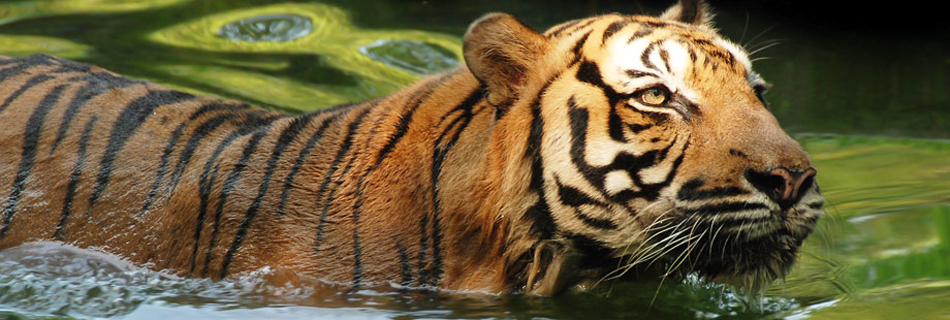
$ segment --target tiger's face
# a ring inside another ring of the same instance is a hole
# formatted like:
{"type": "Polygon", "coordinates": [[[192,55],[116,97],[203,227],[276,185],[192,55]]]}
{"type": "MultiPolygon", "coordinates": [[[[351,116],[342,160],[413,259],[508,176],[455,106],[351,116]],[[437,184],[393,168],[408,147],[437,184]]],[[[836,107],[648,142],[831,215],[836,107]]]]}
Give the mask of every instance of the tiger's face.
{"type": "Polygon", "coordinates": [[[822,214],[823,199],[814,180],[816,171],[804,150],[781,129],[762,96],[768,85],[752,68],[749,57],[740,47],[720,37],[707,23],[699,7],[678,5],[660,17],[609,15],[568,22],[551,28],[525,48],[535,48],[544,68],[515,71],[542,76],[507,77],[517,83],[539,80],[537,96],[519,99],[521,104],[533,104],[537,122],[543,126],[539,140],[543,187],[541,193],[557,228],[557,236],[572,240],[593,268],[602,263],[607,276],[619,276],[633,268],[656,266],[667,272],[697,272],[711,279],[758,289],[788,271],[800,246],[822,214]]]}
{"type": "Polygon", "coordinates": [[[556,30],[549,33],[563,47],[573,45],[578,52],[577,63],[552,82],[542,104],[547,134],[543,149],[547,201],[564,233],[604,247],[628,265],[660,260],[672,268],[681,268],[745,286],[758,287],[784,274],[793,261],[797,250],[820,216],[823,200],[814,181],[815,169],[802,148],[783,131],[768,110],[763,95],[767,85],[753,69],[745,51],[706,28],[652,18],[604,17],[584,28],[556,30]]]}

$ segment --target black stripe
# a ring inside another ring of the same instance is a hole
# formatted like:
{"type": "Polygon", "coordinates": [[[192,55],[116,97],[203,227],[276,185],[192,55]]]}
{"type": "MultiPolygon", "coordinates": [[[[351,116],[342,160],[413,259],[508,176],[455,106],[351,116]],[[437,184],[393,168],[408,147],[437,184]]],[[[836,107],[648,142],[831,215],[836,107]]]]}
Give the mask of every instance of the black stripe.
{"type": "MultiPolygon", "coordinates": [[[[247,166],[250,159],[257,149],[258,145],[263,138],[270,130],[270,125],[260,129],[253,134],[244,149],[238,163],[234,165],[226,179],[223,187],[219,195],[218,205],[215,217],[215,224],[210,243],[208,248],[214,248],[215,240],[217,234],[221,216],[229,194],[233,191],[242,173],[247,166]]],[[[256,208],[253,213],[249,210],[236,233],[235,238],[230,247],[226,252],[222,265],[220,276],[222,278],[227,275],[227,271],[234,254],[239,248],[243,241],[252,220],[256,214],[256,208]]]]}
{"type": "MultiPolygon", "coordinates": [[[[638,175],[632,176],[640,186],[641,190],[636,192],[625,190],[613,196],[615,201],[622,202],[627,201],[633,198],[642,198],[651,201],[655,201],[659,196],[661,190],[669,186],[675,177],[679,167],[682,163],[687,150],[691,144],[688,140],[684,145],[680,155],[674,161],[664,181],[653,184],[643,184],[639,180],[638,175]]],[[[675,139],[669,146],[660,152],[665,156],[675,143],[675,139]]],[[[622,161],[615,161],[615,163],[625,163],[622,161]]],[[[654,153],[655,158],[655,150],[647,153],[654,153]]],[[[657,158],[657,161],[662,161],[662,159],[657,158]]]]}
{"type": "Polygon", "coordinates": [[[711,230],[716,230],[721,229],[724,231],[728,231],[731,229],[744,226],[747,227],[753,226],[757,224],[766,223],[775,221],[775,217],[771,215],[767,215],[765,216],[752,218],[746,217],[738,217],[722,216],[718,215],[702,215],[703,219],[699,219],[703,225],[699,227],[711,230]]]}
{"type": "Polygon", "coordinates": [[[641,25],[647,26],[651,28],[663,28],[677,26],[666,22],[664,21],[660,21],[653,20],[649,21],[640,21],[641,25]]]}
{"type": "Polygon", "coordinates": [[[454,113],[456,109],[462,112],[457,118],[451,122],[435,141],[433,149],[433,156],[431,170],[431,195],[433,203],[432,212],[432,243],[433,257],[432,278],[428,280],[435,287],[441,279],[443,272],[443,256],[441,252],[441,243],[442,239],[441,228],[441,220],[439,194],[439,179],[442,169],[442,165],[447,155],[471,121],[474,114],[472,109],[485,95],[483,88],[479,87],[470,94],[457,106],[452,109],[449,113],[454,113]],[[450,139],[443,145],[446,136],[455,127],[454,133],[450,139]]]}
{"type": "Polygon", "coordinates": [[[707,55],[718,58],[728,65],[731,66],[735,66],[735,59],[731,52],[725,51],[717,50],[717,48],[711,48],[708,50],[704,50],[707,55]]]}
{"type": "Polygon", "coordinates": [[[44,74],[40,74],[30,79],[26,82],[6,99],[0,107],[0,114],[20,96],[31,88],[35,86],[43,83],[53,78],[44,74]]]}
{"type": "Polygon", "coordinates": [[[598,170],[587,163],[585,159],[587,138],[587,131],[589,119],[589,114],[587,110],[580,108],[572,97],[568,100],[569,116],[572,138],[570,153],[573,162],[588,181],[603,192],[603,170],[598,170]]]}
{"type": "MultiPolygon", "coordinates": [[[[204,169],[199,177],[199,211],[196,220],[196,227],[194,235],[194,244],[192,254],[191,265],[189,270],[189,274],[195,274],[196,270],[197,259],[201,236],[210,203],[211,192],[219,171],[219,167],[214,166],[214,163],[226,147],[237,138],[241,135],[235,132],[223,139],[218,145],[205,165],[204,169]]],[[[207,274],[212,247],[206,250],[206,259],[204,264],[205,274],[207,274]]]]}
{"type": "Polygon", "coordinates": [[[412,274],[411,267],[408,254],[407,249],[398,238],[395,241],[397,252],[398,254],[402,272],[401,274],[402,280],[400,284],[404,287],[409,287],[412,283],[412,274]]]}
{"type": "Polygon", "coordinates": [[[97,72],[74,77],[66,80],[70,82],[88,82],[75,92],[63,115],[56,138],[53,143],[49,154],[52,155],[55,151],[60,143],[65,137],[68,130],[80,107],[85,105],[90,100],[114,88],[124,88],[136,84],[144,84],[145,82],[126,78],[106,72],[97,72]]]}
{"type": "Polygon", "coordinates": [[[660,47],[660,52],[659,50],[660,57],[664,64],[664,67],[667,73],[671,73],[671,68],[669,64],[669,55],[665,48],[660,47]]]}
{"type": "Polygon", "coordinates": [[[432,94],[437,85],[442,84],[443,80],[449,75],[445,75],[429,83],[426,89],[415,92],[409,101],[415,101],[406,113],[400,116],[400,120],[396,127],[396,131],[391,135],[386,143],[381,149],[373,166],[373,168],[377,167],[385,158],[388,155],[409,129],[409,125],[415,112],[421,104],[427,101],[429,96],[432,94]]]}
{"type": "Polygon", "coordinates": [[[428,227],[429,221],[429,216],[424,212],[419,222],[420,230],[420,249],[417,257],[418,263],[418,280],[419,286],[424,286],[428,281],[429,276],[427,268],[427,261],[429,237],[428,227]]]}
{"type": "Polygon", "coordinates": [[[613,222],[609,220],[590,217],[579,210],[579,207],[585,205],[593,205],[606,208],[606,205],[592,198],[575,188],[562,184],[556,176],[555,183],[558,188],[558,198],[565,205],[573,207],[574,211],[576,217],[581,220],[584,224],[595,228],[613,230],[617,229],[617,225],[613,222]]]}
{"type": "Polygon", "coordinates": [[[0,238],[4,237],[8,231],[17,208],[17,204],[24,189],[33,167],[46,116],[59,99],[62,92],[66,87],[66,85],[59,85],[50,91],[37,106],[27,122],[23,140],[22,153],[19,165],[11,191],[7,201],[3,208],[3,223],[0,227],[0,238]]]}
{"type": "MultiPolygon", "coordinates": [[[[647,151],[639,156],[620,151],[611,163],[602,167],[593,166],[587,163],[585,157],[587,150],[587,141],[586,137],[589,119],[589,115],[587,110],[578,106],[574,99],[569,99],[568,103],[570,128],[572,140],[570,152],[571,160],[585,179],[599,190],[604,197],[610,198],[622,203],[636,197],[644,198],[651,201],[658,197],[660,189],[668,185],[669,181],[656,184],[643,184],[639,177],[639,171],[652,166],[664,160],[669,150],[676,144],[675,140],[664,149],[647,151]],[[636,185],[640,185],[640,191],[634,192],[629,190],[625,190],[613,195],[606,192],[603,185],[606,174],[617,170],[626,171],[636,185]]],[[[675,173],[676,168],[682,160],[682,155],[674,162],[674,166],[666,179],[670,180],[675,173]]]]}
{"type": "MultiPolygon", "coordinates": [[[[304,128],[309,125],[311,120],[315,114],[308,114],[292,119],[290,124],[281,133],[278,137],[267,164],[264,176],[258,188],[258,193],[250,205],[240,226],[236,234],[235,239],[226,255],[224,265],[222,272],[222,278],[226,272],[227,267],[233,255],[240,247],[254,218],[258,215],[269,185],[278,164],[278,162],[285,149],[293,142],[304,128]]],[[[262,130],[253,136],[240,161],[239,165],[247,162],[256,145],[267,130],[262,130]]]]}
{"type": "Polygon", "coordinates": [[[40,54],[36,54],[29,57],[21,59],[17,59],[20,64],[4,69],[0,70],[0,81],[6,81],[10,77],[20,74],[33,67],[40,66],[47,66],[52,64],[53,60],[56,60],[52,56],[40,54]]]}
{"type": "Polygon", "coordinates": [[[699,179],[693,179],[683,184],[677,194],[677,199],[684,201],[691,201],[704,200],[741,195],[747,194],[749,191],[736,187],[724,187],[712,188],[704,190],[699,190],[705,183],[699,179]]]}
{"type": "Polygon", "coordinates": [[[630,77],[633,78],[647,77],[648,76],[654,77],[658,77],[656,74],[649,72],[634,70],[627,69],[629,70],[624,70],[625,74],[630,77]]]}
{"type": "Polygon", "coordinates": [[[575,207],[586,205],[606,206],[607,205],[592,198],[576,188],[562,184],[557,176],[555,176],[554,182],[558,188],[558,197],[561,203],[568,206],[575,207]]]}
{"type": "Polygon", "coordinates": [[[557,228],[545,198],[545,192],[543,186],[543,167],[541,151],[541,143],[543,138],[544,120],[541,114],[540,102],[548,87],[553,81],[547,84],[540,92],[531,106],[532,115],[532,119],[526,151],[525,157],[531,161],[531,177],[529,183],[529,189],[535,191],[539,197],[537,202],[526,210],[525,217],[531,225],[531,230],[541,239],[548,239],[554,236],[557,228]]]}
{"type": "Polygon", "coordinates": [[[89,208],[91,209],[93,205],[103,193],[109,182],[116,158],[126,142],[159,106],[175,104],[195,98],[195,96],[177,91],[169,90],[167,91],[150,91],[145,95],[133,101],[126,106],[114,123],[99,167],[99,171],[96,181],[89,198],[89,208]]]}
{"type": "Polygon", "coordinates": [[[306,159],[315,147],[317,142],[323,137],[323,134],[326,129],[341,116],[347,113],[343,112],[339,112],[325,118],[316,131],[308,140],[298,156],[296,157],[295,162],[286,178],[284,183],[279,206],[277,212],[277,216],[280,217],[284,215],[284,209],[289,196],[289,192],[292,188],[294,179],[303,165],[306,159]]]}
{"type": "Polygon", "coordinates": [[[589,26],[594,23],[598,21],[599,21],[599,19],[593,18],[588,18],[584,22],[580,24],[568,34],[572,34],[577,31],[589,26]]]}
{"type": "Polygon", "coordinates": [[[573,20],[565,23],[560,27],[550,32],[549,31],[548,37],[555,37],[559,35],[559,34],[567,29],[572,27],[584,20],[576,19],[578,20],[573,20]]]}
{"type": "MultiPolygon", "coordinates": [[[[430,282],[430,275],[427,267],[429,239],[430,235],[429,229],[430,217],[428,214],[423,213],[419,220],[420,234],[420,239],[419,244],[420,248],[417,259],[418,261],[418,282],[420,286],[424,286],[430,282]]],[[[442,121],[450,114],[458,110],[459,106],[449,110],[446,116],[442,116],[442,121]]],[[[437,199],[433,198],[433,205],[437,207],[437,199]]],[[[483,91],[482,87],[475,90],[478,91],[483,91]]],[[[437,178],[432,184],[437,184],[437,178]]],[[[439,279],[441,276],[441,270],[439,270],[439,279]]],[[[464,101],[460,106],[465,105],[464,101]]],[[[436,251],[441,249],[432,249],[436,251]]],[[[439,225],[437,221],[435,225],[439,225]]],[[[440,231],[435,232],[440,234],[440,231]]]]}
{"type": "Polygon", "coordinates": [[[611,106],[616,106],[620,101],[624,101],[632,97],[630,96],[632,95],[619,93],[610,86],[603,82],[602,76],[600,72],[599,67],[595,62],[585,60],[579,64],[578,70],[575,76],[577,80],[590,84],[602,90],[608,99],[608,104],[611,106]]]}
{"type": "MultiPolygon", "coordinates": [[[[362,275],[363,271],[360,238],[359,234],[360,228],[360,220],[364,198],[364,192],[363,187],[367,176],[375,170],[385,157],[381,152],[376,163],[365,171],[357,180],[357,185],[355,189],[356,199],[352,207],[352,214],[351,219],[354,227],[353,234],[354,270],[353,268],[353,289],[358,288],[362,280],[362,275]]],[[[384,110],[383,115],[377,116],[377,120],[368,133],[365,140],[367,145],[373,140],[381,122],[384,120],[389,113],[388,110],[384,110]]],[[[425,91],[425,96],[420,98],[408,115],[402,115],[401,122],[408,121],[414,111],[421,103],[425,101],[434,88],[434,83],[430,83],[425,91]]],[[[336,191],[342,184],[342,180],[351,167],[356,157],[351,157],[343,172],[337,180],[337,184],[331,192],[331,196],[335,195],[336,191]]],[[[403,135],[405,131],[396,138],[390,136],[389,142],[385,145],[389,151],[403,135]]],[[[376,108],[376,103],[375,101],[370,108],[376,108]]],[[[408,122],[400,124],[407,127],[408,122]]],[[[436,83],[442,82],[440,78],[436,83]]],[[[416,92],[415,97],[420,93],[416,92]]]]}
{"type": "Polygon", "coordinates": [[[653,33],[654,29],[649,27],[643,26],[641,26],[641,27],[637,29],[628,41],[628,43],[630,43],[636,40],[641,38],[646,37],[653,33]]]}
{"type": "MultiPolygon", "coordinates": [[[[140,215],[145,214],[153,202],[158,193],[158,191],[165,176],[171,155],[182,136],[184,129],[190,122],[185,120],[173,131],[172,135],[168,140],[161,156],[159,167],[156,173],[156,177],[139,213],[140,215]]],[[[204,105],[194,112],[188,119],[192,121],[204,114],[219,110],[234,110],[235,106],[229,105],[224,105],[217,102],[204,105]]],[[[193,152],[194,145],[189,144],[192,148],[189,152],[193,152]]],[[[192,139],[197,135],[193,134],[192,139]]]]}
{"type": "Polygon", "coordinates": [[[363,275],[362,260],[362,252],[360,242],[359,232],[359,228],[355,228],[353,232],[354,250],[354,258],[353,281],[353,288],[357,287],[361,284],[363,275]]]}
{"type": "Polygon", "coordinates": [[[759,203],[737,202],[725,202],[723,203],[719,203],[702,206],[697,208],[685,209],[680,210],[682,214],[689,215],[699,214],[704,215],[710,215],[741,211],[750,210],[770,209],[767,205],[759,203]]]}
{"type": "Polygon", "coordinates": [[[329,116],[323,120],[317,130],[311,136],[306,143],[304,148],[300,151],[299,155],[295,158],[295,162],[287,176],[284,182],[279,205],[277,211],[276,216],[281,217],[285,214],[284,210],[289,196],[290,191],[293,187],[293,181],[319,140],[323,137],[324,131],[341,115],[346,114],[341,112],[329,116]]]}
{"type": "Polygon", "coordinates": [[[68,219],[71,214],[73,202],[80,180],[83,169],[84,170],[86,159],[86,151],[91,133],[98,118],[94,117],[86,123],[82,134],[78,143],[78,148],[76,162],[70,176],[70,180],[67,186],[66,194],[60,219],[54,233],[53,239],[62,241],[64,237],[63,233],[68,219]]]}
{"type": "Polygon", "coordinates": [[[582,265],[606,265],[606,263],[616,263],[612,261],[615,252],[604,242],[583,235],[575,234],[565,234],[564,237],[572,242],[578,252],[583,252],[584,254],[580,263],[582,265]]]}
{"type": "Polygon", "coordinates": [[[688,48],[690,60],[691,60],[691,63],[694,67],[695,68],[696,63],[698,59],[698,55],[695,49],[691,44],[688,48]]]}
{"type": "MultiPolygon", "coordinates": [[[[340,164],[353,144],[354,135],[365,117],[375,106],[375,104],[363,109],[349,125],[345,136],[341,146],[330,165],[318,190],[317,194],[322,196],[333,180],[332,176],[339,168],[340,164]]],[[[318,253],[323,237],[324,228],[331,204],[338,188],[332,188],[327,196],[323,196],[323,201],[322,210],[316,232],[316,236],[314,250],[318,253]]],[[[354,158],[351,158],[337,180],[341,181],[349,169],[354,158]]]]}
{"type": "Polygon", "coordinates": [[[629,20],[620,20],[612,23],[606,28],[602,36],[602,45],[606,44],[606,43],[614,34],[622,29],[632,22],[629,20]]]}
{"type": "Polygon", "coordinates": [[[650,56],[657,46],[657,42],[654,41],[647,46],[641,54],[640,59],[644,66],[647,68],[655,70],[659,72],[660,70],[655,66],[651,60],[650,62],[650,56]]]}
{"type": "Polygon", "coordinates": [[[576,62],[580,60],[582,56],[582,52],[583,48],[587,41],[592,31],[589,31],[583,35],[575,44],[572,48],[572,52],[574,53],[574,57],[571,65],[575,64],[576,62]]]}
{"type": "Polygon", "coordinates": [[[6,58],[0,59],[0,66],[4,66],[6,65],[15,63],[19,61],[18,59],[9,57],[4,57],[6,58]]]}
{"type": "MultiPolygon", "coordinates": [[[[202,141],[210,136],[216,129],[225,124],[235,121],[243,121],[246,125],[257,126],[265,123],[254,123],[261,121],[247,119],[259,119],[259,115],[264,111],[255,111],[246,113],[229,112],[217,115],[206,120],[197,126],[191,133],[187,142],[179,155],[178,160],[170,177],[166,192],[170,194],[177,186],[180,181],[185,169],[187,168],[195,152],[202,141]]],[[[197,118],[193,116],[190,120],[197,118]]]]}
{"type": "Polygon", "coordinates": [[[627,127],[631,130],[633,134],[637,134],[645,130],[649,129],[653,127],[653,125],[645,124],[627,124],[627,127]]]}
{"type": "Polygon", "coordinates": [[[586,225],[595,228],[600,229],[611,230],[615,230],[619,227],[615,223],[609,220],[591,217],[587,215],[582,212],[577,208],[573,208],[576,217],[582,221],[586,225]]]}
{"type": "MultiPolygon", "coordinates": [[[[624,134],[623,130],[625,126],[623,121],[617,111],[616,105],[611,105],[608,115],[608,133],[612,140],[622,143],[627,143],[628,141],[624,134]]],[[[572,95],[570,99],[575,99],[572,95]]]]}
{"type": "MultiPolygon", "coordinates": [[[[260,117],[258,112],[252,112],[243,115],[241,119],[241,126],[220,141],[205,164],[202,172],[199,177],[199,211],[196,221],[196,227],[194,237],[194,243],[192,261],[189,273],[194,274],[196,267],[198,251],[203,226],[208,210],[210,204],[211,192],[219,171],[220,166],[214,166],[222,152],[235,140],[239,137],[266,126],[279,117],[260,117]]],[[[206,249],[206,259],[204,263],[204,274],[207,275],[212,251],[212,246],[206,249]]],[[[205,123],[214,123],[215,118],[223,118],[228,119],[239,116],[236,114],[224,114],[211,119],[205,123]]],[[[216,214],[215,219],[214,230],[216,230],[220,222],[220,214],[216,214]]]]}
{"type": "Polygon", "coordinates": [[[156,176],[139,213],[139,216],[146,214],[152,203],[163,180],[168,165],[169,159],[173,151],[175,146],[180,138],[187,123],[181,123],[173,132],[171,137],[168,140],[159,161],[159,167],[156,173],[156,176]]]}

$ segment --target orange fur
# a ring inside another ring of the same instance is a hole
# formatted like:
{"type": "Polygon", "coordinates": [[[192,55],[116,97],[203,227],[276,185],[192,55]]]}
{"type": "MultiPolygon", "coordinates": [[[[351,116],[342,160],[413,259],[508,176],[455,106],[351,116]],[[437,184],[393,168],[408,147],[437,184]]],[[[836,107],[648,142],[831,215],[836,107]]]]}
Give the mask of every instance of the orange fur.
{"type": "Polygon", "coordinates": [[[820,215],[821,197],[807,175],[815,173],[805,153],[783,131],[756,96],[757,79],[741,49],[718,37],[698,2],[673,8],[660,17],[608,15],[569,22],[539,34],[506,14],[492,14],[475,22],[464,38],[466,67],[426,79],[386,98],[295,116],[256,109],[238,102],[189,95],[149,83],[127,79],[99,68],[40,55],[24,59],[0,58],[0,198],[0,249],[38,240],[56,239],[83,247],[98,247],[142,264],[181,275],[218,278],[271,266],[283,274],[357,284],[391,282],[407,286],[548,294],[653,265],[669,273],[680,270],[758,288],[787,270],[798,246],[820,215]],[[649,106],[637,97],[647,89],[663,89],[664,105],[649,106]],[[749,219],[755,227],[716,225],[720,215],[723,221],[749,219]],[[782,170],[786,185],[776,185],[774,170],[782,170]],[[722,256],[703,253],[724,247],[722,256]]]}

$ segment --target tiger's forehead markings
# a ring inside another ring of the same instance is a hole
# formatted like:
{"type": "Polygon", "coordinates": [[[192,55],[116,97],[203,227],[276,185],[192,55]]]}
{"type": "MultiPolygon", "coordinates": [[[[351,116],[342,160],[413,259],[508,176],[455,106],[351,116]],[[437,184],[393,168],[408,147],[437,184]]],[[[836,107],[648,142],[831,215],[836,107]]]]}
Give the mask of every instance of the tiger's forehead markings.
{"type": "Polygon", "coordinates": [[[627,38],[623,37],[613,37],[606,45],[604,70],[605,82],[622,87],[628,92],[650,86],[661,82],[675,92],[681,93],[688,88],[683,80],[689,75],[689,71],[693,63],[689,46],[668,35],[663,31],[641,25],[637,28],[629,28],[632,35],[643,34],[644,36],[627,38]]]}
{"type": "Polygon", "coordinates": [[[606,83],[630,90],[636,90],[655,84],[662,83],[672,90],[689,98],[699,98],[686,84],[688,78],[696,67],[708,67],[716,70],[725,65],[726,70],[747,76],[751,70],[751,63],[746,52],[736,44],[715,35],[711,35],[700,29],[675,23],[665,23],[661,21],[640,21],[636,19],[626,19],[610,23],[605,29],[601,47],[605,55],[603,70],[606,83]]]}

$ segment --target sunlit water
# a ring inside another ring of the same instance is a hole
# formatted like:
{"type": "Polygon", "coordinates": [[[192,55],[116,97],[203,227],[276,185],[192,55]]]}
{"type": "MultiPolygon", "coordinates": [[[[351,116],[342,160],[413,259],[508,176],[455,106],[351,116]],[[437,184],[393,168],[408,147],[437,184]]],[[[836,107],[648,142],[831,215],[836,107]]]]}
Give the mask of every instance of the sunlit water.
{"type": "MultiPolygon", "coordinates": [[[[793,131],[839,132],[845,135],[794,134],[813,157],[828,206],[817,232],[805,242],[800,261],[791,274],[762,294],[750,295],[692,277],[680,281],[646,284],[610,283],[590,292],[538,297],[408,289],[386,284],[361,288],[315,281],[289,285],[269,268],[228,280],[184,279],[125,263],[121,258],[56,243],[37,243],[0,252],[0,318],[54,318],[199,319],[324,318],[345,319],[536,318],[547,319],[658,318],[923,319],[950,317],[950,141],[871,137],[878,133],[949,137],[950,115],[946,110],[948,90],[936,90],[950,81],[941,62],[927,64],[927,71],[940,76],[919,81],[911,95],[903,82],[891,86],[888,95],[906,98],[877,105],[847,105],[855,100],[824,84],[803,87],[802,83],[835,76],[850,67],[827,68],[821,63],[841,63],[842,58],[812,59],[825,49],[793,47],[759,70],[777,85],[771,96],[776,115],[793,131]],[[865,123],[847,122],[857,113],[865,123]]],[[[452,68],[461,61],[459,36],[472,18],[491,10],[552,11],[539,20],[549,24],[599,11],[565,2],[556,8],[537,2],[529,9],[491,0],[474,9],[464,6],[433,9],[415,4],[369,1],[290,3],[271,1],[199,1],[39,0],[0,2],[0,54],[21,56],[42,52],[96,64],[130,76],[152,80],[179,89],[240,99],[264,106],[296,112],[386,95],[423,76],[452,68]],[[409,21],[401,16],[426,17],[432,20],[409,21]],[[428,31],[403,25],[425,25],[432,26],[428,31]],[[453,17],[449,13],[479,11],[453,17]]],[[[735,13],[721,12],[724,33],[735,13]]],[[[896,65],[895,77],[907,74],[906,65],[896,65]]],[[[883,58],[869,54],[860,58],[865,62],[883,58]]],[[[882,80],[863,80],[872,87],[882,80]]]]}

